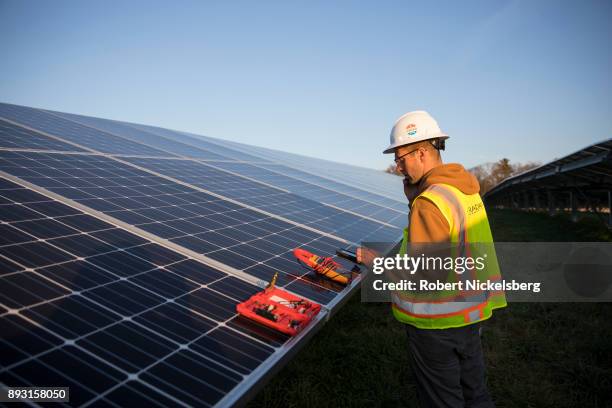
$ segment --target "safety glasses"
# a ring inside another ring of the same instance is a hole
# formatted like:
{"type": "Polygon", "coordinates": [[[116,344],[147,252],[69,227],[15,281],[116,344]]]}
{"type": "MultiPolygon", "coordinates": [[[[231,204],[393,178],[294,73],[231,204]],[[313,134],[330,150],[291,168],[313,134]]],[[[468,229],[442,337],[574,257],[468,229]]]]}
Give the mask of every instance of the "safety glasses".
{"type": "Polygon", "coordinates": [[[401,160],[401,159],[410,154],[420,149],[421,148],[417,148],[398,157],[394,159],[394,161],[398,166],[401,160]]]}

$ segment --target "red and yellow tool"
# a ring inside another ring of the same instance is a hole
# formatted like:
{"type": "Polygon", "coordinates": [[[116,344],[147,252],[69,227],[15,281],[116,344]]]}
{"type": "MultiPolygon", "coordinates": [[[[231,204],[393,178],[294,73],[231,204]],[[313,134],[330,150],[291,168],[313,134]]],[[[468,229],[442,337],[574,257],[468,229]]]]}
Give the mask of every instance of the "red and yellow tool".
{"type": "Polygon", "coordinates": [[[301,248],[297,248],[293,250],[294,255],[299,262],[314,270],[317,273],[331,280],[346,286],[351,280],[351,271],[344,271],[342,267],[330,257],[323,258],[301,248]]]}
{"type": "Polygon", "coordinates": [[[237,312],[248,318],[292,336],[302,331],[315,316],[319,313],[321,306],[317,304],[298,297],[275,287],[278,272],[277,271],[268,286],[262,291],[252,296],[248,300],[237,305],[237,312]]]}

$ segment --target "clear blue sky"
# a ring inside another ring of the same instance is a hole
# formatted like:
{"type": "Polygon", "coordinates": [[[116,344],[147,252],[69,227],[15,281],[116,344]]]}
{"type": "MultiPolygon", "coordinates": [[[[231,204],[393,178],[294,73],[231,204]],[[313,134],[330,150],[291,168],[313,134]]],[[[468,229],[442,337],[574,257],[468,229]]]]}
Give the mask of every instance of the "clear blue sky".
{"type": "Polygon", "coordinates": [[[513,161],[547,161],[612,136],[612,1],[435,1],[431,2],[249,1],[55,1],[0,0],[0,101],[155,125],[381,169],[391,163],[391,157],[380,153],[388,143],[388,133],[396,118],[407,110],[428,109],[450,136],[444,160],[463,162],[467,167],[508,156],[513,161]]]}

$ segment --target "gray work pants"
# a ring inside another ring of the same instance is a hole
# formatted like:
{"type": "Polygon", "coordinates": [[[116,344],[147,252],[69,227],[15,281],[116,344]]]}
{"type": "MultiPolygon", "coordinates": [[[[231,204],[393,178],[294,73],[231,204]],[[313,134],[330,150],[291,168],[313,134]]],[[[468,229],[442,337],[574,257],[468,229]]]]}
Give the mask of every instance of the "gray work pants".
{"type": "Polygon", "coordinates": [[[485,379],[485,367],[479,331],[481,324],[477,323],[459,328],[441,329],[420,329],[406,324],[410,362],[417,384],[418,400],[422,408],[454,407],[495,407],[487,390],[485,379]]]}

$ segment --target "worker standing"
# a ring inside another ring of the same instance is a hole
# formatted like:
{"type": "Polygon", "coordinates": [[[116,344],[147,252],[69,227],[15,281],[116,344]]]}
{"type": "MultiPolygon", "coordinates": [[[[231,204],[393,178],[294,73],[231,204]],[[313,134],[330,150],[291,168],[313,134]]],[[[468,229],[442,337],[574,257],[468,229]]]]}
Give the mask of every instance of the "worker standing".
{"type": "MultiPolygon", "coordinates": [[[[460,164],[443,164],[439,151],[444,150],[447,135],[443,133],[435,120],[426,111],[413,111],[405,114],[398,119],[391,131],[391,144],[383,153],[394,153],[397,168],[404,176],[404,191],[409,201],[409,225],[404,231],[400,255],[404,255],[412,243],[447,243],[462,251],[472,242],[493,244],[492,237],[485,209],[479,194],[479,182],[460,164]]],[[[417,381],[418,399],[422,407],[494,407],[486,386],[484,361],[480,337],[480,322],[489,318],[493,309],[506,306],[504,292],[481,293],[479,298],[472,301],[418,302],[400,293],[393,295],[392,311],[397,320],[406,324],[410,362],[417,381]]],[[[500,276],[497,261],[494,256],[487,265],[489,276],[500,276]]],[[[356,252],[360,262],[366,256],[364,250],[360,249],[356,252]]]]}

